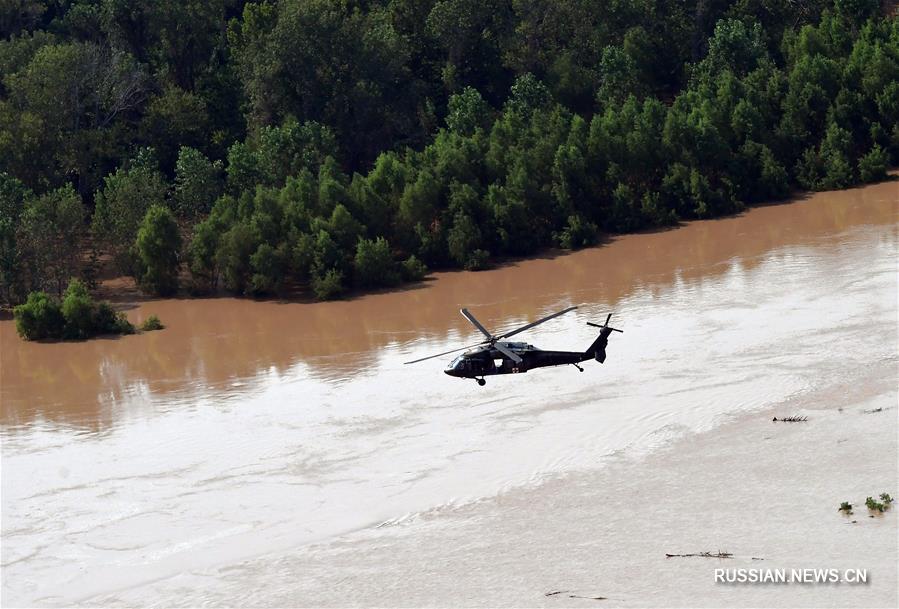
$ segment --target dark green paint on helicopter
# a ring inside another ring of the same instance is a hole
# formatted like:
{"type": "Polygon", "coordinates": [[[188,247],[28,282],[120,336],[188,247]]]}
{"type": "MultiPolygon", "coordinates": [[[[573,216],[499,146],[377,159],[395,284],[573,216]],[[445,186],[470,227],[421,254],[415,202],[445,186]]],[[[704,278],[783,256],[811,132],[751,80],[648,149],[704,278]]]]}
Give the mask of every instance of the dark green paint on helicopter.
{"type": "Polygon", "coordinates": [[[606,348],[610,333],[623,331],[609,326],[610,313],[603,325],[587,322],[591,326],[600,328],[600,334],[585,351],[557,351],[543,350],[523,342],[512,342],[501,340],[512,336],[573,310],[578,307],[571,307],[516,329],[497,336],[492,335],[466,308],[460,310],[461,314],[487,338],[481,343],[411,361],[405,363],[410,364],[464,350],[468,350],[454,359],[444,371],[449,376],[476,379],[479,385],[485,385],[484,376],[523,373],[536,368],[571,364],[575,366],[583,373],[583,369],[577,364],[592,359],[602,363],[606,360],[606,348]]]}

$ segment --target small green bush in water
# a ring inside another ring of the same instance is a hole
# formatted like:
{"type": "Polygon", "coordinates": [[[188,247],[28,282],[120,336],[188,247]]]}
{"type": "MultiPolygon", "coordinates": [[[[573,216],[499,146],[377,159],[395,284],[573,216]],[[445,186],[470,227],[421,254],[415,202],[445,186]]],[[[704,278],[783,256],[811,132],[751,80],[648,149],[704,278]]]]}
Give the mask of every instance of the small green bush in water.
{"type": "Polygon", "coordinates": [[[135,334],[135,326],[129,322],[123,313],[115,311],[108,302],[103,301],[97,304],[94,321],[94,326],[97,334],[135,334]]]}
{"type": "Polygon", "coordinates": [[[74,278],[66,289],[62,302],[42,292],[32,292],[25,303],[14,308],[14,316],[18,334],[25,340],[59,339],[76,340],[89,338],[101,334],[134,334],[134,327],[126,318],[123,313],[116,312],[108,302],[96,303],[91,297],[84,283],[74,278]]]}
{"type": "Polygon", "coordinates": [[[875,500],[870,496],[866,498],[866,505],[869,510],[874,511],[883,512],[885,507],[883,503],[875,500]]]}
{"type": "Polygon", "coordinates": [[[14,317],[18,334],[25,340],[38,340],[62,337],[65,321],[60,304],[56,299],[49,297],[45,292],[31,292],[28,297],[26,303],[14,307],[14,317]]]}
{"type": "Polygon", "coordinates": [[[76,340],[88,338],[96,333],[96,306],[84,283],[77,279],[71,279],[62,300],[62,314],[65,319],[64,334],[63,338],[76,340]]]}
{"type": "Polygon", "coordinates": [[[164,329],[164,326],[160,320],[157,315],[151,315],[146,319],[140,327],[141,331],[151,331],[164,329]]]}
{"type": "Polygon", "coordinates": [[[850,502],[846,501],[845,501],[841,503],[841,504],[838,511],[843,511],[851,514],[852,512],[852,506],[850,502]]]}

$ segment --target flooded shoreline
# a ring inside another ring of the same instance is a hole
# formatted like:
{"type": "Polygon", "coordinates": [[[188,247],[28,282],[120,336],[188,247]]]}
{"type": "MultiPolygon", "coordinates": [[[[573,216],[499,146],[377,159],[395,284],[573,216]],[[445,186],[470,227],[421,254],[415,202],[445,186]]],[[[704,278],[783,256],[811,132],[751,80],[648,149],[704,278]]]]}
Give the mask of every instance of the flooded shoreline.
{"type": "Polygon", "coordinates": [[[896,324],[897,184],[892,182],[846,191],[816,194],[782,205],[753,208],[737,217],[691,223],[677,230],[617,237],[604,246],[555,257],[527,260],[482,273],[442,273],[418,287],[326,303],[282,303],[231,299],[143,301],[127,313],[133,323],[155,313],[168,327],[161,332],[80,343],[36,344],[19,341],[9,320],[0,322],[4,604],[62,606],[185,573],[237,565],[252,557],[276,553],[427,514],[436,519],[514,489],[544,485],[565,476],[602,469],[617,455],[647,455],[677,438],[714,428],[726,419],[822,389],[822,400],[833,401],[840,383],[862,378],[865,370],[895,368],[896,324]],[[474,331],[457,311],[467,305],[491,330],[511,327],[572,303],[581,308],[522,337],[546,349],[584,349],[595,337],[585,321],[599,321],[610,311],[625,334],[611,340],[605,365],[589,362],[583,374],[569,367],[489,379],[486,387],[442,375],[443,359],[405,367],[401,362],[473,342],[474,331]]]}
{"type": "Polygon", "coordinates": [[[138,379],[156,393],[192,391],[199,385],[221,389],[248,381],[265,369],[283,370],[302,360],[324,378],[341,380],[371,365],[379,349],[471,340],[475,335],[456,310],[468,305],[494,327],[511,327],[561,303],[591,303],[603,311],[614,311],[617,303],[630,293],[699,280],[725,273],[735,259],[746,272],[759,264],[765,254],[784,246],[801,247],[861,224],[885,225],[897,220],[897,181],[857,189],[805,195],[785,204],[754,207],[739,216],[693,222],[673,230],[618,236],[605,245],[576,252],[518,261],[494,270],[476,273],[459,271],[435,273],[430,280],[400,290],[360,296],[346,301],[301,303],[230,298],[145,300],[130,304],[126,312],[135,324],[152,314],[160,315],[168,329],[157,335],[106,337],[78,343],[26,343],[17,337],[12,320],[0,321],[0,348],[4,361],[0,426],[25,424],[36,415],[77,425],[102,425],[101,405],[133,391],[138,379]]]}

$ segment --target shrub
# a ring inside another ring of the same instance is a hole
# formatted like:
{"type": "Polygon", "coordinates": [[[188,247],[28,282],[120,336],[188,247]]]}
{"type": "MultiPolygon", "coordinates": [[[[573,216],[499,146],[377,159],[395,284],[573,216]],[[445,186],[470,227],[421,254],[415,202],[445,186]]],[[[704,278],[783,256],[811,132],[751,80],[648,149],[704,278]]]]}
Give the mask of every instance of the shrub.
{"type": "Polygon", "coordinates": [[[596,224],[584,220],[578,215],[573,215],[568,217],[568,223],[565,229],[561,233],[555,234],[561,248],[575,250],[595,244],[597,238],[598,230],[596,224]]]}
{"type": "Polygon", "coordinates": [[[37,340],[62,337],[65,321],[59,302],[50,298],[45,292],[31,292],[25,303],[14,308],[14,317],[18,334],[26,340],[37,340]]]}
{"type": "Polygon", "coordinates": [[[488,268],[489,262],[489,252],[483,249],[475,249],[469,256],[464,266],[465,270],[470,270],[474,271],[481,270],[488,268]]]}
{"type": "Polygon", "coordinates": [[[343,274],[339,271],[335,269],[330,269],[323,273],[314,275],[312,281],[312,288],[315,295],[318,300],[327,300],[334,299],[344,292],[343,279],[343,274]]]}
{"type": "Polygon", "coordinates": [[[412,255],[401,264],[401,272],[404,280],[409,281],[421,281],[426,276],[428,269],[426,265],[418,259],[415,255],[412,255]]]}
{"type": "Polygon", "coordinates": [[[151,315],[141,324],[140,329],[143,331],[148,331],[161,330],[165,327],[160,320],[157,315],[151,315]]]}
{"type": "Polygon", "coordinates": [[[84,339],[101,334],[134,334],[134,327],[127,319],[123,313],[116,312],[108,302],[95,303],[83,282],[74,278],[67,288],[62,302],[41,292],[31,292],[26,303],[15,308],[14,313],[18,333],[24,340],[57,339],[84,339]]]}
{"type": "Polygon", "coordinates": [[[847,501],[843,501],[840,506],[838,510],[839,511],[847,512],[849,514],[853,513],[852,512],[852,507],[851,503],[847,501]]]}
{"type": "Polygon", "coordinates": [[[866,506],[869,510],[873,511],[884,512],[885,507],[884,503],[877,501],[872,497],[867,497],[865,502],[866,506]]]}
{"type": "Polygon", "coordinates": [[[127,319],[123,313],[115,311],[109,303],[104,301],[97,304],[94,320],[94,329],[96,334],[134,334],[135,330],[134,326],[127,319]]]}
{"type": "Polygon", "coordinates": [[[95,305],[84,283],[77,279],[72,279],[69,284],[64,295],[61,308],[65,323],[63,334],[64,338],[71,339],[85,339],[95,334],[96,320],[95,305]]]}
{"type": "Polygon", "coordinates": [[[880,146],[875,144],[870,151],[859,159],[858,166],[860,177],[863,182],[875,182],[884,180],[887,176],[887,170],[889,162],[889,158],[887,152],[880,146]]]}

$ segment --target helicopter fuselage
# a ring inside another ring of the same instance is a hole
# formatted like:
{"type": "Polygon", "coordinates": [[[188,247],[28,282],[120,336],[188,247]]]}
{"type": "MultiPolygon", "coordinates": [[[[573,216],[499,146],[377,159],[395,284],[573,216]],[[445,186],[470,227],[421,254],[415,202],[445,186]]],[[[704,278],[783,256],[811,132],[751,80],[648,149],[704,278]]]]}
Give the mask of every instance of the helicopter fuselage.
{"type": "Polygon", "coordinates": [[[486,345],[462,354],[453,360],[444,371],[447,375],[462,378],[475,378],[493,375],[523,373],[536,368],[580,363],[593,358],[593,355],[583,352],[542,350],[528,344],[504,342],[502,346],[515,353],[521,358],[522,362],[516,362],[507,357],[491,345],[486,345]]]}
{"type": "Polygon", "coordinates": [[[523,373],[536,368],[570,364],[584,371],[578,364],[590,359],[603,363],[606,358],[606,348],[609,335],[613,332],[623,332],[608,325],[612,315],[609,312],[603,325],[587,322],[587,325],[600,328],[600,334],[585,351],[552,351],[542,350],[523,342],[510,342],[502,340],[562,315],[577,308],[572,306],[530,323],[499,335],[492,335],[465,307],[459,311],[487,339],[479,344],[452,350],[406,362],[412,364],[468,349],[453,360],[444,371],[447,375],[459,378],[475,379],[482,387],[485,383],[484,376],[523,373]]]}

